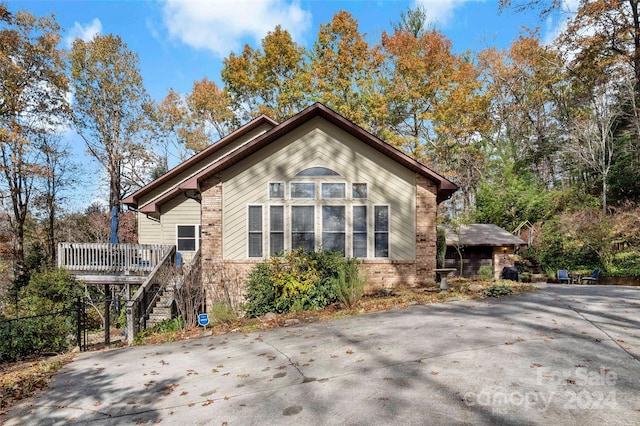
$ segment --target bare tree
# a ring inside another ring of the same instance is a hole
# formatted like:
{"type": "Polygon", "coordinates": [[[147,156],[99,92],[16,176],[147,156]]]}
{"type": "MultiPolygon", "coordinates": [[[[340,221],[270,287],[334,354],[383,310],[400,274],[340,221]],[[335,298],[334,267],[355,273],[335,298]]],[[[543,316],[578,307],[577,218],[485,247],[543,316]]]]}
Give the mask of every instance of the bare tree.
{"type": "Polygon", "coordinates": [[[622,117],[626,114],[623,108],[617,100],[610,85],[600,85],[595,87],[586,107],[573,118],[570,123],[571,132],[569,150],[581,163],[598,174],[601,180],[602,190],[602,205],[603,213],[607,211],[607,181],[614,157],[614,139],[617,125],[622,117]]]}

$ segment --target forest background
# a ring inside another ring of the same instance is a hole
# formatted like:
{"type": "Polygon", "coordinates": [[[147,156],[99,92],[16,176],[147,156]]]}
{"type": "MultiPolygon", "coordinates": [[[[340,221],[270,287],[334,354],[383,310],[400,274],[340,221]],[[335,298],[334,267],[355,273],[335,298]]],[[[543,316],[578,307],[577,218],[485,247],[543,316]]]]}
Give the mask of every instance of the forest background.
{"type": "MultiPolygon", "coordinates": [[[[524,224],[535,240],[525,256],[551,274],[557,269],[589,270],[598,267],[608,276],[640,276],[640,179],[640,25],[636,0],[581,0],[553,42],[543,42],[536,29],[526,29],[507,49],[487,48],[478,52],[455,53],[451,41],[429,21],[424,7],[410,8],[395,19],[392,29],[372,44],[359,29],[358,21],[344,9],[319,27],[316,40],[308,48],[296,43],[288,31],[277,25],[263,38],[258,48],[248,45],[224,58],[219,85],[207,77],[195,82],[188,94],[170,90],[160,102],[151,99],[140,74],[138,55],[116,34],[98,34],[89,40],[76,39],[69,49],[61,48],[61,29],[53,16],[36,16],[0,3],[0,194],[2,201],[0,228],[0,317],[34,275],[55,265],[55,248],[58,241],[105,242],[109,240],[109,210],[128,194],[167,171],[170,153],[185,159],[262,113],[282,122],[314,102],[320,102],[461,186],[460,190],[441,208],[441,220],[452,223],[493,223],[512,231],[524,224]],[[61,141],[60,130],[71,126],[85,142],[87,151],[102,167],[108,182],[109,206],[93,204],[81,212],[64,210],[75,188],[82,185],[83,167],[61,141]]],[[[541,19],[563,10],[562,0],[500,1],[502,9],[536,11],[541,19]]],[[[120,242],[136,242],[134,213],[122,212],[120,242]]]]}

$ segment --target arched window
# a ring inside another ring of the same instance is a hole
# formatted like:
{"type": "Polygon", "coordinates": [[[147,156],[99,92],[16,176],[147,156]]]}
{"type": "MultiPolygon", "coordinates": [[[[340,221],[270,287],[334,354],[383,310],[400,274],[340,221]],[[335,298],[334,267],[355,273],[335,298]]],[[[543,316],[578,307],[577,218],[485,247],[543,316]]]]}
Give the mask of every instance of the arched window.
{"type": "Polygon", "coordinates": [[[328,168],[324,167],[313,167],[302,170],[295,176],[300,177],[312,177],[333,176],[341,176],[336,172],[328,168]]]}

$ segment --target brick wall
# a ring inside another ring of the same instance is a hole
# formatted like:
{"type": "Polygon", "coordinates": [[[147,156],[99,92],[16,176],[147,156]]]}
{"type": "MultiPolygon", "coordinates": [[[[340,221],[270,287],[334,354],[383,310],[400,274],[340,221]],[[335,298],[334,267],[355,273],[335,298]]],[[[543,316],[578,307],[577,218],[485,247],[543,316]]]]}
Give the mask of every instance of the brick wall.
{"type": "Polygon", "coordinates": [[[201,206],[201,250],[202,266],[203,270],[212,268],[223,259],[222,246],[222,185],[220,176],[215,176],[201,183],[201,193],[202,197],[201,206]]]}
{"type": "Polygon", "coordinates": [[[437,206],[436,196],[437,192],[436,184],[421,175],[416,174],[416,267],[415,277],[417,285],[423,285],[429,283],[435,282],[436,254],[436,239],[437,232],[436,228],[437,206]]]}

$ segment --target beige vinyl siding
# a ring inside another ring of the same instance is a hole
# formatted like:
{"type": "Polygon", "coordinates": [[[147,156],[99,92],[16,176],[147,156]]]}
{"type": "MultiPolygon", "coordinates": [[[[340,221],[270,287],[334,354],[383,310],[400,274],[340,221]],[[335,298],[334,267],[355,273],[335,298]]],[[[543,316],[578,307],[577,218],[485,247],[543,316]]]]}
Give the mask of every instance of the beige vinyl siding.
{"type": "Polygon", "coordinates": [[[271,125],[264,123],[231,143],[223,149],[217,152],[213,155],[207,156],[187,170],[179,174],[163,184],[150,193],[145,195],[140,198],[139,203],[140,207],[151,201],[155,198],[171,189],[196,173],[243,145],[247,142],[271,129],[271,125]]]}
{"type": "MultiPolygon", "coordinates": [[[[225,259],[241,260],[247,258],[247,204],[277,204],[285,206],[285,247],[289,247],[290,206],[307,204],[322,205],[347,205],[347,236],[351,231],[351,205],[368,205],[369,238],[368,243],[369,257],[373,257],[373,242],[372,219],[374,205],[388,205],[390,209],[390,258],[396,260],[415,260],[415,174],[376,150],[324,120],[318,117],[289,133],[223,173],[223,251],[225,259]],[[312,182],[346,182],[347,200],[319,200],[320,185],[317,189],[316,200],[290,200],[290,182],[312,182]],[[302,170],[316,166],[327,167],[339,173],[341,177],[313,178],[294,176],[302,170]],[[286,200],[268,200],[268,182],[286,182],[286,200]],[[351,183],[368,183],[368,200],[351,200],[351,183]]],[[[316,234],[321,231],[321,206],[315,210],[316,234]]],[[[264,252],[269,253],[265,232],[264,252]]],[[[265,224],[268,218],[265,213],[265,224]]]]}
{"type": "MultiPolygon", "coordinates": [[[[196,201],[180,194],[162,206],[161,224],[162,228],[161,234],[162,240],[162,244],[176,245],[177,241],[177,234],[176,236],[177,225],[200,225],[200,219],[201,213],[200,204],[196,201]]],[[[193,254],[193,253],[188,252],[182,254],[186,262],[193,254]]]]}
{"type": "Polygon", "coordinates": [[[138,242],[141,244],[162,244],[162,238],[161,225],[159,221],[150,219],[143,213],[137,213],[138,225],[138,242]]]}

